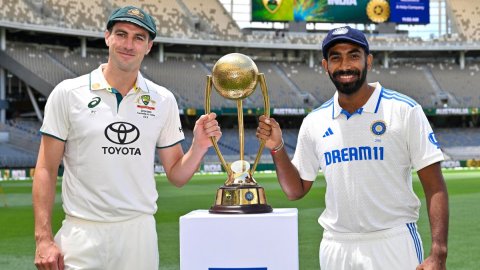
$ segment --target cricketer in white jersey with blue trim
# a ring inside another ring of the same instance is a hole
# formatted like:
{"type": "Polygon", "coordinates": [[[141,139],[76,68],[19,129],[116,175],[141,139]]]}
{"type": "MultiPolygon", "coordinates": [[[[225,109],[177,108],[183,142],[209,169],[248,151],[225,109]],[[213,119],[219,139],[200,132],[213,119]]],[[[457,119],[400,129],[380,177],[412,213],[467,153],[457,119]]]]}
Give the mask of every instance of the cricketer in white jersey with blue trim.
{"type": "Polygon", "coordinates": [[[330,30],[322,45],[323,59],[321,63],[337,89],[334,97],[306,116],[300,128],[294,158],[290,161],[285,151],[280,126],[273,118],[261,117],[256,137],[266,140],[266,145],[271,151],[280,185],[290,200],[300,199],[309,191],[321,168],[326,180],[325,209],[318,220],[324,231],[319,253],[320,267],[324,270],[425,269],[445,269],[448,227],[448,197],[440,166],[444,158],[431,127],[420,105],[409,97],[398,92],[384,88],[378,83],[366,84],[366,75],[373,62],[368,43],[362,32],[347,26],[330,30]],[[420,201],[412,188],[412,169],[417,171],[425,193],[431,226],[432,248],[428,257],[424,260],[422,242],[416,226],[419,215],[420,201]]]}
{"type": "Polygon", "coordinates": [[[443,155],[434,139],[433,132],[421,108],[414,100],[397,92],[383,88],[379,83],[371,84],[376,88],[367,103],[354,114],[350,115],[342,109],[338,103],[338,92],[330,100],[309,114],[304,120],[299,132],[296,150],[292,162],[298,170],[302,179],[315,180],[320,167],[327,181],[326,208],[319,219],[319,223],[326,229],[337,232],[371,232],[391,228],[418,220],[420,203],[412,188],[412,166],[416,171],[426,166],[443,160],[443,155]]]}

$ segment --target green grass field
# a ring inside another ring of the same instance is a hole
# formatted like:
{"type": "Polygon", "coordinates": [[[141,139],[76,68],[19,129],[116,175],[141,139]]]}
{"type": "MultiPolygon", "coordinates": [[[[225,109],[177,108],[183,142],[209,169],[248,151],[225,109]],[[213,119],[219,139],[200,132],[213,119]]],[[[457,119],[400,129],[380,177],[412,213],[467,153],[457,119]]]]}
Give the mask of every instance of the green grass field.
{"type": "MultiPolygon", "coordinates": [[[[445,170],[444,174],[448,187],[450,198],[450,220],[449,251],[447,263],[448,269],[461,270],[480,269],[480,170],[445,170]]],[[[160,250],[161,270],[174,269],[179,269],[179,217],[195,209],[208,209],[212,204],[214,200],[216,189],[224,183],[225,175],[196,175],[189,184],[179,190],[167,182],[166,178],[162,176],[157,177],[157,187],[159,191],[158,210],[156,216],[160,250]]],[[[12,270],[35,269],[33,265],[33,256],[35,248],[33,236],[33,216],[31,202],[31,181],[8,181],[0,183],[4,193],[0,193],[0,270],[12,270]]],[[[319,269],[318,256],[318,249],[322,231],[317,220],[324,206],[325,183],[321,174],[309,194],[304,198],[298,201],[291,202],[287,200],[276,181],[274,174],[256,173],[255,178],[265,188],[268,201],[274,208],[299,208],[299,242],[300,270],[319,269]]],[[[425,250],[428,254],[430,243],[429,227],[425,207],[423,202],[420,219],[418,225],[423,238],[425,250]]],[[[54,228],[55,232],[60,227],[63,216],[60,198],[60,183],[57,189],[57,196],[54,211],[54,228]]],[[[420,198],[424,200],[422,189],[415,174],[414,188],[420,198]]]]}

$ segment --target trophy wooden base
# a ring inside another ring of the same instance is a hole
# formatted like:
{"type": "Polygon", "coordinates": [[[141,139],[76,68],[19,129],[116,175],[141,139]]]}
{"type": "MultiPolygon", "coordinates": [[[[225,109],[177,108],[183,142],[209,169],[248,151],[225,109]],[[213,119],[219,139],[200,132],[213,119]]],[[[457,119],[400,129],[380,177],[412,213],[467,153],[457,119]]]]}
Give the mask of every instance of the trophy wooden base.
{"type": "Polygon", "coordinates": [[[209,213],[234,214],[244,214],[265,213],[269,213],[273,211],[272,207],[266,203],[264,188],[256,184],[252,185],[248,184],[240,185],[223,186],[218,189],[214,206],[210,207],[209,213]]]}

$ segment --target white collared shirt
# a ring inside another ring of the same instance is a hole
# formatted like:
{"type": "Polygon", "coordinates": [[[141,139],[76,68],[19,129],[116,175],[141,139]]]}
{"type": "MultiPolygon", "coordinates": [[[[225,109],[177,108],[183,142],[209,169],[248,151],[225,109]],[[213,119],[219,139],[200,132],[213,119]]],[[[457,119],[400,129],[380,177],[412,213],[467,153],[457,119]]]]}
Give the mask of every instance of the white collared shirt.
{"type": "Polygon", "coordinates": [[[65,151],[63,160],[64,168],[62,191],[63,206],[66,214],[87,220],[109,222],[124,220],[143,214],[153,214],[157,211],[156,201],[158,197],[154,177],[154,158],[156,149],[175,145],[184,139],[176,100],[170,91],[145,79],[138,73],[136,84],[123,98],[105,80],[102,70],[103,65],[90,73],[80,77],[63,81],[53,90],[46,103],[44,122],[40,130],[44,134],[65,141],[65,151]]]}
{"type": "Polygon", "coordinates": [[[292,161],[298,170],[302,179],[314,181],[320,168],[324,172],[327,185],[325,198],[326,208],[320,217],[319,222],[325,229],[340,232],[362,233],[391,228],[418,220],[420,203],[412,188],[412,168],[417,171],[431,164],[443,160],[443,155],[421,106],[409,97],[394,91],[383,88],[380,84],[376,82],[374,91],[365,105],[354,113],[343,112],[338,102],[338,92],[328,101],[308,115],[304,120],[300,129],[295,153],[292,161]]]}

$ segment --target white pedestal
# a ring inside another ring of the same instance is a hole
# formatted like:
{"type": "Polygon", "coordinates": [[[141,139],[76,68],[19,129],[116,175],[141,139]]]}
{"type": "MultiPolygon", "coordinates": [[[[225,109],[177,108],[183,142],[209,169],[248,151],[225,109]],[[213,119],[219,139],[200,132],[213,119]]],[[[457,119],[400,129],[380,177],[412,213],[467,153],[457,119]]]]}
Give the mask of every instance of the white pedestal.
{"type": "Polygon", "coordinates": [[[253,270],[298,270],[299,266],[298,251],[298,211],[294,208],[287,208],[283,209],[274,209],[272,213],[262,214],[211,214],[206,210],[196,210],[180,217],[180,270],[228,270],[232,269],[253,270]]]}

